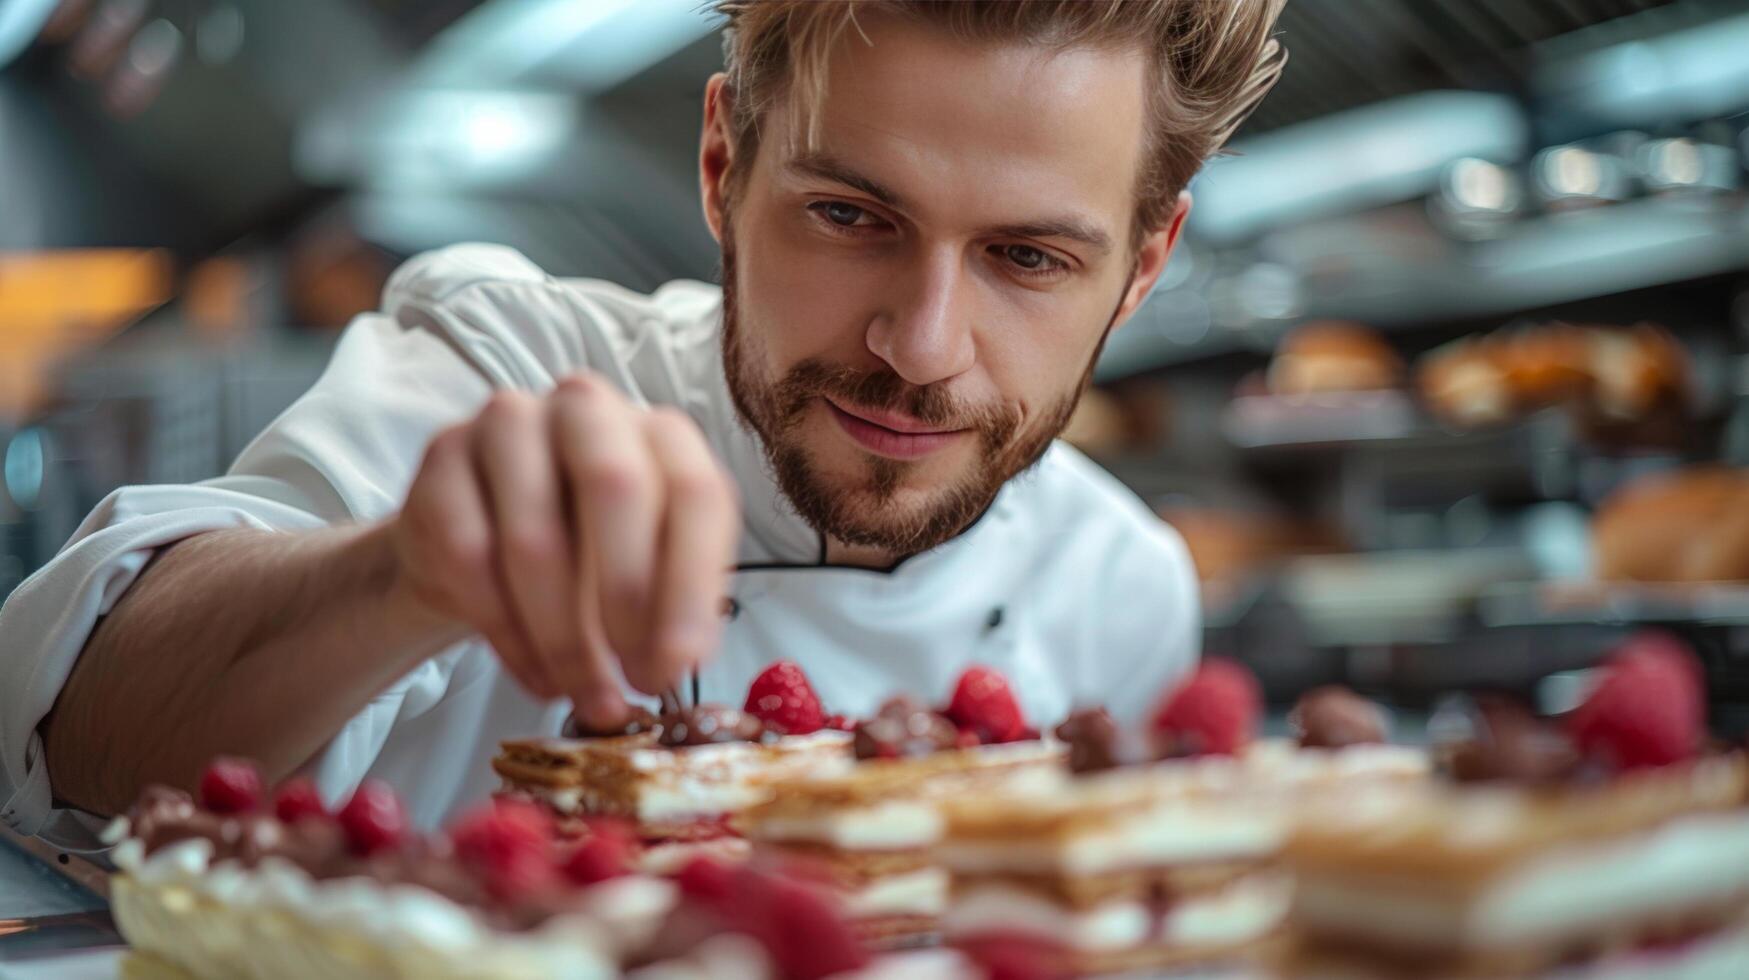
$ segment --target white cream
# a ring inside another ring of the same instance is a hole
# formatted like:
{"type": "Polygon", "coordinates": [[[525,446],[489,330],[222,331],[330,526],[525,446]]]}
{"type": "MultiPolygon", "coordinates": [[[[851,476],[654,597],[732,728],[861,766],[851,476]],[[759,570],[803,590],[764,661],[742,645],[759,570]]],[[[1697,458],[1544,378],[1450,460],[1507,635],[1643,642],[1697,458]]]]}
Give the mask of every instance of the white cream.
{"type": "Polygon", "coordinates": [[[941,932],[948,937],[969,937],[991,933],[1024,933],[1039,936],[1073,949],[1093,951],[1125,949],[1137,946],[1148,940],[1155,918],[1146,903],[1132,900],[1115,900],[1084,910],[1070,908],[1034,893],[1006,885],[976,886],[955,897],[941,918],[941,932]]]}
{"type": "Polygon", "coordinates": [[[846,894],[843,899],[844,908],[852,917],[866,918],[894,915],[939,915],[947,904],[948,880],[945,870],[937,868],[922,868],[912,871],[878,877],[859,889],[846,894]]]}
{"type": "Polygon", "coordinates": [[[1257,940],[1277,929],[1286,919],[1292,900],[1292,879],[1283,874],[1264,872],[1242,877],[1215,893],[1186,898],[1170,904],[1163,915],[1159,941],[1176,946],[1233,946],[1257,940]]]}
{"type": "Polygon", "coordinates": [[[1084,876],[1128,868],[1256,857],[1274,853],[1281,845],[1285,830],[1283,818],[1259,810],[1188,801],[1176,801],[1139,810],[1128,818],[1107,825],[1094,832],[1072,835],[1065,839],[1022,843],[1009,840],[954,839],[937,846],[936,853],[941,863],[957,873],[1058,873],[1084,876]]]}
{"type": "Polygon", "coordinates": [[[892,850],[925,847],[940,839],[943,827],[942,818],[934,806],[924,801],[895,800],[871,806],[839,809],[807,816],[789,815],[762,818],[748,830],[749,836],[765,841],[797,841],[829,845],[844,850],[892,850]]]}
{"type": "Polygon", "coordinates": [[[1432,892],[1413,881],[1382,877],[1312,875],[1302,876],[1294,904],[1295,916],[1316,929],[1387,943],[1447,949],[1482,948],[1582,935],[1617,922],[1721,903],[1749,889],[1749,810],[1682,817],[1651,832],[1602,843],[1586,843],[1555,849],[1498,874],[1474,897],[1432,892]]]}
{"type": "Polygon", "coordinates": [[[749,841],[737,837],[721,837],[698,841],[668,841],[645,848],[638,862],[638,870],[651,875],[666,874],[677,871],[696,857],[704,856],[728,863],[738,863],[747,859],[752,848],[749,841]]]}
{"type": "Polygon", "coordinates": [[[602,925],[602,931],[617,952],[622,953],[642,948],[654,937],[667,914],[673,909],[679,898],[678,887],[668,879],[639,875],[629,875],[600,882],[586,889],[579,898],[578,911],[602,925]]]}

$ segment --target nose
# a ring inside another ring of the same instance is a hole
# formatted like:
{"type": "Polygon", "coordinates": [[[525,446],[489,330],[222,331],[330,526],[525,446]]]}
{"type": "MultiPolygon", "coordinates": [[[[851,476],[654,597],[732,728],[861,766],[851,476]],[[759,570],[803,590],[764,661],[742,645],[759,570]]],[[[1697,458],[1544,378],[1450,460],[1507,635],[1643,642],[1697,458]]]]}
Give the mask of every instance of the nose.
{"type": "Polygon", "coordinates": [[[920,251],[893,282],[886,301],[867,327],[866,346],[904,380],[920,387],[968,372],[975,360],[971,283],[956,249],[944,248],[920,251]]]}

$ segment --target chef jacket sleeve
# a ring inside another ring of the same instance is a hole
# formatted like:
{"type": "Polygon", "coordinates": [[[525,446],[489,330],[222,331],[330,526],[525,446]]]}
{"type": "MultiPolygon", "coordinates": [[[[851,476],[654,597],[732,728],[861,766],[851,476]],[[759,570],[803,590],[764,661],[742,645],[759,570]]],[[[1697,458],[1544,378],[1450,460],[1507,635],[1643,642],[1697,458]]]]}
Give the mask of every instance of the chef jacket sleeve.
{"type": "MultiPolygon", "coordinates": [[[[515,317],[495,291],[534,287],[546,277],[511,249],[464,245],[419,257],[398,270],[386,289],[383,312],[360,316],[346,331],[318,382],[247,447],[227,475],[189,486],[134,486],[114,491],[90,514],[58,555],[14,591],[0,610],[0,816],[16,831],[43,837],[70,849],[93,849],[100,819],[55,805],[40,729],[97,621],[113,607],[157,550],[202,532],[228,528],[293,531],[384,517],[400,505],[426,444],[439,429],[472,416],[496,387],[545,388],[556,371],[581,366],[581,343],[561,336],[570,324],[539,316],[515,317]]],[[[438,656],[399,681],[338,732],[312,767],[325,796],[335,798],[353,787],[373,761],[393,722],[441,699],[456,658],[438,656]]]]}

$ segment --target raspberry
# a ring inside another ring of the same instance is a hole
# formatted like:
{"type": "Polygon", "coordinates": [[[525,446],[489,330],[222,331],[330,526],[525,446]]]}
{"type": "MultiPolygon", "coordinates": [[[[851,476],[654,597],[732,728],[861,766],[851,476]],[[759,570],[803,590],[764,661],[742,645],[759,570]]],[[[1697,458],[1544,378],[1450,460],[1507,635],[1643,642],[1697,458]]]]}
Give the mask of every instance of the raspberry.
{"type": "Polygon", "coordinates": [[[565,861],[562,871],[569,880],[578,885],[589,885],[628,874],[632,871],[629,847],[624,839],[616,835],[597,835],[584,840],[565,861]]]}
{"type": "Polygon", "coordinates": [[[219,757],[210,764],[202,775],[200,783],[200,799],[204,807],[217,814],[231,814],[248,812],[258,808],[262,795],[262,782],[258,771],[253,763],[247,760],[233,757],[219,757]]]}
{"type": "Polygon", "coordinates": [[[962,953],[981,968],[983,980],[1065,980],[1074,975],[1063,966],[1067,954],[1064,948],[1035,934],[1023,932],[991,932],[960,940],[956,944],[962,953]]]}
{"type": "Polygon", "coordinates": [[[674,880],[684,896],[714,908],[726,904],[734,898],[735,886],[733,872],[729,867],[709,857],[699,856],[690,861],[674,874],[674,880]]]}
{"type": "Polygon", "coordinates": [[[307,777],[297,777],[281,785],[275,797],[274,804],[275,814],[280,821],[289,825],[306,818],[327,818],[329,814],[312,780],[307,777]]]}
{"type": "Polygon", "coordinates": [[[764,876],[765,901],[759,903],[765,921],[754,937],[763,939],[784,980],[817,980],[859,969],[869,963],[869,954],[837,911],[823,896],[807,885],[778,876],[764,876]]]}
{"type": "Polygon", "coordinates": [[[856,722],[845,715],[835,714],[826,717],[823,722],[823,728],[848,732],[855,730],[856,722]]]}
{"type": "Polygon", "coordinates": [[[451,831],[457,857],[483,874],[488,892],[501,900],[511,901],[548,890],[556,885],[557,877],[552,858],[553,823],[544,811],[534,804],[510,800],[498,800],[464,817],[451,831]]]}
{"type": "Polygon", "coordinates": [[[1566,730],[1585,755],[1620,769],[1661,766],[1692,758],[1704,738],[1704,696],[1701,668],[1693,654],[1671,635],[1648,631],[1629,637],[1604,664],[1600,678],[1588,697],[1566,719],[1566,730]]]}
{"type": "Polygon", "coordinates": [[[972,666],[961,675],[945,713],[956,726],[975,733],[981,742],[992,744],[1019,740],[1027,729],[1026,720],[1005,678],[993,669],[982,666],[972,666]]]}
{"type": "Polygon", "coordinates": [[[1168,694],[1154,716],[1152,728],[1164,755],[1173,756],[1206,754],[1234,755],[1251,740],[1261,709],[1261,695],[1258,683],[1249,670],[1238,663],[1227,659],[1210,659],[1203,662],[1183,684],[1168,694]]]}
{"type": "Polygon", "coordinates": [[[826,723],[820,700],[800,667],[792,661],[780,660],[770,665],[753,681],[743,709],[782,734],[799,735],[819,731],[826,723]]]}
{"type": "Polygon", "coordinates": [[[381,780],[366,780],[338,813],[338,819],[353,853],[363,857],[398,844],[407,832],[407,822],[403,806],[391,788],[381,780]]]}

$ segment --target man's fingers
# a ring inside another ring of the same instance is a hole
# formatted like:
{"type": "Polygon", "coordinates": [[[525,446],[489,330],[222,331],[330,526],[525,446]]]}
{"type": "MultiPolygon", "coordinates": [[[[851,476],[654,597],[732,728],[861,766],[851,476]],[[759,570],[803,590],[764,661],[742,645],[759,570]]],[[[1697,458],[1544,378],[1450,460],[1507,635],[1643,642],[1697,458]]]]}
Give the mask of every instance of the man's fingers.
{"type": "Polygon", "coordinates": [[[439,434],[431,443],[402,514],[420,548],[411,560],[430,564],[420,578],[442,592],[437,604],[451,610],[485,636],[513,676],[536,697],[555,697],[560,691],[516,630],[506,588],[497,568],[492,518],[473,460],[471,429],[459,426],[439,434]]]}
{"type": "Polygon", "coordinates": [[[494,396],[476,425],[473,450],[496,531],[495,560],[520,629],[550,678],[568,692],[580,688],[588,680],[577,665],[581,654],[581,630],[574,597],[576,575],[557,469],[548,444],[546,410],[540,402],[525,393],[502,392],[494,396]]]}
{"type": "Polygon", "coordinates": [[[621,660],[633,685],[645,690],[646,678],[635,665],[645,658],[649,643],[646,626],[654,579],[662,490],[658,473],[638,424],[641,413],[601,381],[568,378],[554,395],[554,445],[570,487],[579,542],[590,563],[587,595],[596,601],[606,641],[621,660]]]}
{"type": "Polygon", "coordinates": [[[740,510],[734,484],[719,465],[696,425],[679,409],[661,408],[648,413],[644,427],[650,450],[662,472],[665,489],[656,595],[651,609],[652,665],[670,682],[714,653],[722,628],[720,609],[740,529],[740,510]]]}

